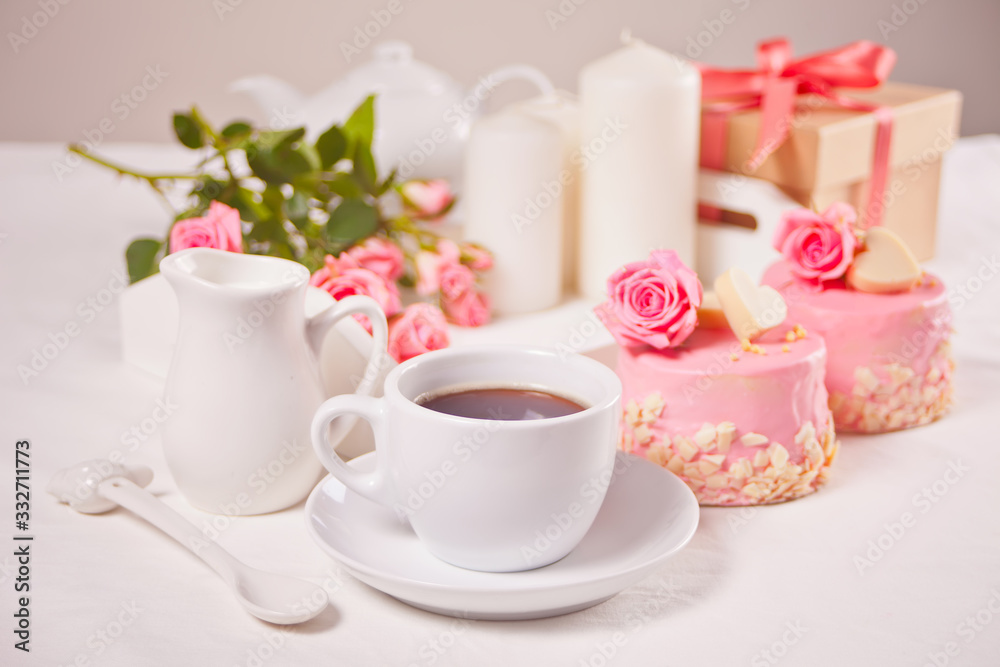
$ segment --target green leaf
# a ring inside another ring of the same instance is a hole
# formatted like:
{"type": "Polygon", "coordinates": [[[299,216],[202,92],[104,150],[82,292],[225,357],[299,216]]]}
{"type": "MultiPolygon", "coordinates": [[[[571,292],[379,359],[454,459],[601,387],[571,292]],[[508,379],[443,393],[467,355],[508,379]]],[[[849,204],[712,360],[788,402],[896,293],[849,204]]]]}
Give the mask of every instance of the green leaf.
{"type": "Polygon", "coordinates": [[[274,131],[262,131],[258,133],[258,142],[262,147],[275,149],[282,145],[290,145],[304,137],[305,131],[305,127],[299,127],[286,130],[274,131]]]}
{"type": "Polygon", "coordinates": [[[143,238],[133,241],[126,250],[126,260],[131,284],[158,272],[157,256],[164,247],[164,241],[148,238],[143,238]]]}
{"type": "Polygon", "coordinates": [[[324,266],[325,252],[317,249],[313,249],[297,260],[308,268],[311,274],[324,266]]]}
{"type": "Polygon", "coordinates": [[[326,232],[328,239],[334,242],[341,242],[349,245],[374,233],[378,226],[378,213],[371,205],[360,199],[345,199],[340,204],[331,214],[327,223],[326,232]]]}
{"type": "MultiPolygon", "coordinates": [[[[293,147],[286,150],[290,153],[294,153],[308,164],[308,171],[303,174],[311,174],[320,170],[320,159],[317,150],[311,145],[303,143],[298,143],[293,147]]],[[[281,153],[284,157],[285,149],[282,149],[281,153]]]]}
{"type": "Polygon", "coordinates": [[[268,245],[268,255],[291,260],[296,260],[295,254],[291,246],[287,242],[273,241],[268,245]]]}
{"type": "Polygon", "coordinates": [[[211,201],[216,200],[222,201],[226,204],[224,194],[229,184],[206,175],[201,180],[197,182],[192,192],[199,200],[199,203],[207,206],[211,201]]]}
{"type": "Polygon", "coordinates": [[[376,189],[375,193],[373,193],[376,197],[380,197],[393,188],[397,178],[397,169],[393,169],[376,189]]]}
{"type": "Polygon", "coordinates": [[[339,173],[330,180],[324,181],[331,192],[345,199],[352,199],[361,198],[364,193],[355,180],[349,173],[339,173]]]}
{"type": "Polygon", "coordinates": [[[247,156],[249,165],[256,175],[267,183],[277,185],[292,182],[296,177],[307,173],[313,170],[309,160],[302,151],[287,147],[283,150],[280,146],[273,149],[261,147],[253,154],[248,153],[247,156]]]}
{"type": "Polygon", "coordinates": [[[238,210],[242,220],[252,223],[257,223],[269,216],[269,212],[266,206],[259,201],[257,193],[246,188],[239,187],[228,201],[223,202],[238,210]]]}
{"type": "MultiPolygon", "coordinates": [[[[296,176],[293,180],[291,184],[294,190],[312,198],[321,199],[321,193],[319,189],[322,184],[319,171],[313,171],[296,176]]],[[[325,186],[321,187],[324,193],[327,190],[325,186]]]]}
{"type": "Polygon", "coordinates": [[[201,148],[204,144],[204,136],[201,127],[191,115],[182,113],[175,113],[173,116],[173,123],[174,131],[179,141],[185,146],[192,149],[201,148]]]}
{"type": "Polygon", "coordinates": [[[294,192],[290,198],[285,203],[285,213],[287,217],[295,226],[298,230],[305,230],[309,223],[309,207],[308,198],[302,192],[294,192]]]}
{"type": "Polygon", "coordinates": [[[280,186],[272,185],[267,185],[261,196],[263,203],[268,209],[277,214],[270,217],[281,218],[280,214],[283,209],[284,201],[284,196],[280,186]]]}
{"type": "Polygon", "coordinates": [[[298,176],[311,172],[313,168],[305,152],[300,149],[296,149],[285,152],[283,151],[276,155],[284,181],[282,182],[290,183],[298,176]]]}
{"type": "Polygon", "coordinates": [[[369,146],[362,143],[357,143],[352,156],[354,177],[365,192],[374,195],[378,192],[377,181],[377,175],[374,160],[369,146]]]}
{"type": "Polygon", "coordinates": [[[370,147],[373,140],[374,126],[374,96],[368,96],[353,112],[342,127],[343,132],[351,141],[364,144],[370,147]]]}
{"type": "Polygon", "coordinates": [[[250,135],[252,131],[252,127],[247,122],[239,121],[235,121],[226,126],[221,132],[222,137],[230,141],[237,141],[250,135]]]}
{"type": "Polygon", "coordinates": [[[319,155],[321,167],[326,170],[345,157],[347,149],[347,139],[342,131],[337,125],[333,125],[318,138],[315,144],[315,147],[319,155]]]}
{"type": "Polygon", "coordinates": [[[252,151],[247,150],[247,158],[248,164],[256,176],[269,184],[273,183],[278,184],[284,182],[281,172],[280,164],[278,164],[271,149],[261,146],[252,151]]]}
{"type": "Polygon", "coordinates": [[[269,217],[254,224],[248,235],[251,240],[262,242],[270,242],[287,243],[288,236],[279,218],[269,217]]]}

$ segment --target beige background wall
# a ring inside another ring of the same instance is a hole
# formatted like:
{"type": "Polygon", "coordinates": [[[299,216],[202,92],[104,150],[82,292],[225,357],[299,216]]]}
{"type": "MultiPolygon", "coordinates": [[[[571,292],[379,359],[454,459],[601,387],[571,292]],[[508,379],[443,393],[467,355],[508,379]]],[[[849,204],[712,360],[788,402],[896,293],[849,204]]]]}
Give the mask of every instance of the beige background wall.
{"type": "MultiPolygon", "coordinates": [[[[265,72],[284,77],[306,92],[314,92],[349,68],[339,44],[353,42],[356,30],[390,5],[390,0],[321,2],[317,0],[177,0],[158,2],[126,0],[3,0],[0,11],[3,42],[0,46],[0,140],[78,141],[102,128],[103,141],[170,141],[169,112],[196,101],[210,118],[220,123],[238,115],[261,119],[249,99],[226,91],[227,83],[243,75],[265,72]],[[126,113],[121,98],[145,80],[149,92],[126,113]],[[146,74],[159,68],[160,82],[146,74]]],[[[453,0],[397,0],[402,8],[377,37],[410,40],[418,57],[469,83],[499,64],[518,60],[543,68],[560,87],[575,91],[578,68],[617,46],[621,27],[630,26],[637,37],[683,55],[701,32],[701,60],[722,65],[751,65],[756,41],[775,35],[789,35],[799,55],[862,38],[887,43],[901,56],[892,79],[958,88],[966,94],[963,135],[1000,131],[1000,0],[716,0],[655,2],[651,0],[512,0],[489,2],[453,0]]],[[[365,50],[354,62],[370,57],[365,50]]]]}

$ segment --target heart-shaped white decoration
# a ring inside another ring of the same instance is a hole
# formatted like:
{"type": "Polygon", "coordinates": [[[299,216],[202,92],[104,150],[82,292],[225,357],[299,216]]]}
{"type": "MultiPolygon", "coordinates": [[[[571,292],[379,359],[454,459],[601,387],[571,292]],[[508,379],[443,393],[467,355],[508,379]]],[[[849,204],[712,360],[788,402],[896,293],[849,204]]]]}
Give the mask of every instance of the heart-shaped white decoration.
{"type": "Polygon", "coordinates": [[[787,314],[787,306],[781,295],[771,286],[758,286],[743,270],[732,268],[715,279],[714,288],[729,325],[739,340],[753,340],[765,332],[778,326],[785,321],[787,314]]]}
{"type": "Polygon", "coordinates": [[[701,306],[697,309],[698,325],[701,328],[714,329],[724,329],[728,327],[728,323],[720,302],[715,292],[711,291],[704,291],[702,299],[701,306]]]}
{"type": "Polygon", "coordinates": [[[920,281],[922,271],[911,251],[898,235],[883,227],[872,227],[864,236],[864,248],[854,259],[846,275],[847,285],[859,291],[873,293],[891,293],[909,290],[920,281]]]}

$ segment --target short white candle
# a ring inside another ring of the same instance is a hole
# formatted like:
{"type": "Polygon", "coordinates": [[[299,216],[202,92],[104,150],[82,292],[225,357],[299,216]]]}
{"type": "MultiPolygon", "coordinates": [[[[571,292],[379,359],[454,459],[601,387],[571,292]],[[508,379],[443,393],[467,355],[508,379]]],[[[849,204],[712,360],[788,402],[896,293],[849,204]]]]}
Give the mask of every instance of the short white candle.
{"type": "Polygon", "coordinates": [[[560,91],[549,95],[544,95],[516,104],[514,108],[552,122],[558,126],[563,142],[563,177],[559,180],[566,183],[561,194],[563,198],[563,288],[566,293],[577,293],[577,281],[579,246],[579,199],[581,154],[580,149],[580,108],[574,97],[567,93],[560,91]]]}
{"type": "Polygon", "coordinates": [[[562,296],[562,235],[563,201],[560,178],[563,167],[563,141],[559,128],[553,123],[517,109],[506,109],[480,119],[473,126],[466,150],[464,183],[465,217],[465,238],[488,248],[494,254],[494,267],[485,274],[485,287],[497,316],[537,311],[557,305],[562,296]]]}
{"type": "Polygon", "coordinates": [[[700,74],[690,63],[640,41],[627,39],[623,48],[586,66],[580,73],[581,137],[583,156],[581,195],[579,285],[586,297],[603,298],[608,276],[623,264],[644,259],[654,248],[674,249],[690,267],[695,259],[696,191],[700,122],[700,74]]]}

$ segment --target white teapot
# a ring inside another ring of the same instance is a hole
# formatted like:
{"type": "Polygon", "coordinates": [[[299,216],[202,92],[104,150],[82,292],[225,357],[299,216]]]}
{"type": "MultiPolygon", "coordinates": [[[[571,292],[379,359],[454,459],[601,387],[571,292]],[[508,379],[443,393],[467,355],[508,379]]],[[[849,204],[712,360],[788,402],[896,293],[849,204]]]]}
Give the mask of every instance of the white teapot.
{"type": "Polygon", "coordinates": [[[510,79],[523,79],[534,83],[544,95],[555,90],[548,78],[537,69],[523,65],[504,66],[480,78],[471,90],[466,90],[446,74],[413,58],[410,45],[400,41],[387,41],[374,46],[372,60],[353,69],[343,78],[308,99],[285,81],[266,75],[247,77],[232,83],[229,90],[249,93],[272,120],[287,128],[300,124],[307,127],[307,138],[314,139],[333,123],[344,121],[355,107],[371,94],[376,94],[373,152],[380,171],[385,173],[396,167],[403,178],[446,178],[457,188],[462,171],[462,154],[471,124],[481,113],[485,101],[497,85],[510,79]]]}

